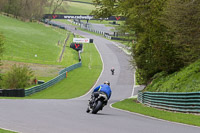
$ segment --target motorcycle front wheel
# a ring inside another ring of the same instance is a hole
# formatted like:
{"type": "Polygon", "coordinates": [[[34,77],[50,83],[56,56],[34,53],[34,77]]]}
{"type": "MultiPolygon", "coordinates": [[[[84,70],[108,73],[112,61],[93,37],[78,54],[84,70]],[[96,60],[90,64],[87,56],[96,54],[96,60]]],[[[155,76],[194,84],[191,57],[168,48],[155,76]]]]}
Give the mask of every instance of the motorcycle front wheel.
{"type": "Polygon", "coordinates": [[[103,104],[103,102],[101,101],[97,101],[97,105],[96,106],[92,111],[93,114],[95,114],[102,108],[103,104]]]}

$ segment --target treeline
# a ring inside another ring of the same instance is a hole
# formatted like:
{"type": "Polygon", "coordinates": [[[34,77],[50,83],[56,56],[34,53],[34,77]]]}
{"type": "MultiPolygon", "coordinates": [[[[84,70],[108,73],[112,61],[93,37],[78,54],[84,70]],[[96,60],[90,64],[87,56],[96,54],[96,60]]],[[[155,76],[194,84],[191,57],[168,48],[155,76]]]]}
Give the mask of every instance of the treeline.
{"type": "Polygon", "coordinates": [[[137,69],[136,73],[137,75],[137,81],[141,84],[147,84],[153,79],[154,75],[161,72],[167,74],[173,73],[190,64],[200,58],[200,0],[125,0],[127,1],[119,0],[94,0],[97,8],[93,13],[98,17],[107,17],[113,15],[120,16],[122,15],[126,17],[126,20],[122,30],[129,33],[137,39],[133,42],[132,49],[133,53],[134,63],[137,69]]]}
{"type": "Polygon", "coordinates": [[[42,18],[44,14],[44,13],[53,14],[60,8],[64,0],[0,0],[0,11],[5,13],[13,15],[16,18],[20,17],[21,18],[25,20],[27,20],[27,19],[31,21],[34,20],[38,20],[42,18]]]}

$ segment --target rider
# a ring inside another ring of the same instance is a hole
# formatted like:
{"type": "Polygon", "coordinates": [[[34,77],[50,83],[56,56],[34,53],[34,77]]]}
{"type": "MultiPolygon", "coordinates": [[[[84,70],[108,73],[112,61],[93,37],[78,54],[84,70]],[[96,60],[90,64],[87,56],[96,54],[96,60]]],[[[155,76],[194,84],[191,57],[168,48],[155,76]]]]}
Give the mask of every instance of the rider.
{"type": "MultiPolygon", "coordinates": [[[[107,105],[107,103],[111,96],[111,92],[110,83],[109,81],[105,81],[104,84],[97,86],[93,91],[91,96],[91,100],[88,101],[90,101],[89,104],[93,104],[93,100],[92,100],[94,96],[95,98],[95,94],[98,92],[102,92],[105,93],[108,99],[103,105],[103,106],[107,105]]],[[[90,111],[89,107],[86,112],[89,113],[90,111]]]]}
{"type": "Polygon", "coordinates": [[[109,81],[105,81],[104,84],[98,86],[93,90],[93,94],[95,92],[103,92],[107,95],[108,101],[110,99],[111,93],[110,82],[109,81]]]}
{"type": "Polygon", "coordinates": [[[114,67],[111,68],[112,75],[114,75],[114,71],[115,71],[114,67]]]}

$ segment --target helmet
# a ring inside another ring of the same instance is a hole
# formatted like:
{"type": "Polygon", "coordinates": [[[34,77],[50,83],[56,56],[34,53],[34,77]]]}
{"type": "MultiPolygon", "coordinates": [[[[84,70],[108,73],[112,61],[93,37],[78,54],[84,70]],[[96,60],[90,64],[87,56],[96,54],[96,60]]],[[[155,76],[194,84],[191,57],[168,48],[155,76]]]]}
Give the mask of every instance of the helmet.
{"type": "Polygon", "coordinates": [[[106,85],[110,86],[110,82],[109,81],[105,81],[104,84],[108,84],[106,85]]]}

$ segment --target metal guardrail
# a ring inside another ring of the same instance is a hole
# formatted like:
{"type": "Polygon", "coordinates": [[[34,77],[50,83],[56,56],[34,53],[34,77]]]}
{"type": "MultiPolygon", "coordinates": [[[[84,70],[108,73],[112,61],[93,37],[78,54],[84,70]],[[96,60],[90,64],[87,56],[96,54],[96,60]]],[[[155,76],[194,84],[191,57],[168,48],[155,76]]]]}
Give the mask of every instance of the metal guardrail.
{"type": "Polygon", "coordinates": [[[75,69],[79,67],[81,67],[82,63],[80,61],[79,63],[72,65],[66,68],[65,68],[59,72],[59,75],[63,73],[65,73],[75,69]]]}
{"type": "Polygon", "coordinates": [[[82,63],[80,61],[79,63],[72,65],[60,71],[58,76],[51,80],[40,85],[35,86],[29,89],[25,90],[25,96],[28,96],[35,93],[45,89],[51,86],[64,79],[65,77],[66,79],[66,72],[72,71],[73,70],[79,67],[81,67],[82,63]]]}
{"type": "Polygon", "coordinates": [[[141,103],[146,105],[149,106],[166,110],[181,112],[199,113],[200,113],[200,92],[182,92],[178,93],[172,92],[140,92],[139,91],[137,100],[141,103]]]}
{"type": "MultiPolygon", "coordinates": [[[[72,71],[73,70],[77,68],[82,66],[80,51],[79,53],[79,63],[75,64],[65,68],[59,72],[59,75],[53,79],[47,82],[43,83],[40,85],[35,86],[31,88],[25,90],[25,96],[28,96],[35,93],[45,89],[51,86],[64,79],[65,77],[66,79],[66,72],[72,71]]],[[[64,29],[65,29],[65,27],[61,25],[55,23],[48,20],[43,20],[44,23],[54,26],[64,29]]]]}

